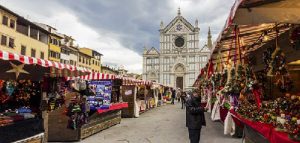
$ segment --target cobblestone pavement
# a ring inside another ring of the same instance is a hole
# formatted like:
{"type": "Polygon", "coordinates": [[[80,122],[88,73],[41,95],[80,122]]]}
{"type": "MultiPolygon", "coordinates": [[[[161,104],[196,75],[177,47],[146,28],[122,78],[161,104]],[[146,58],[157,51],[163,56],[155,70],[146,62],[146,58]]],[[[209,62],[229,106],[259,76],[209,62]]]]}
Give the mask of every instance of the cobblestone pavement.
{"type": "MultiPolygon", "coordinates": [[[[138,118],[128,118],[122,119],[121,124],[115,126],[101,132],[83,140],[80,142],[87,143],[188,143],[188,132],[185,126],[185,110],[181,109],[178,103],[175,105],[167,105],[153,109],[143,114],[138,118]]],[[[223,135],[223,125],[218,122],[212,122],[209,118],[208,120],[208,113],[206,116],[207,126],[202,128],[201,139],[201,143],[242,143],[241,139],[235,139],[229,136],[223,135]]]]}

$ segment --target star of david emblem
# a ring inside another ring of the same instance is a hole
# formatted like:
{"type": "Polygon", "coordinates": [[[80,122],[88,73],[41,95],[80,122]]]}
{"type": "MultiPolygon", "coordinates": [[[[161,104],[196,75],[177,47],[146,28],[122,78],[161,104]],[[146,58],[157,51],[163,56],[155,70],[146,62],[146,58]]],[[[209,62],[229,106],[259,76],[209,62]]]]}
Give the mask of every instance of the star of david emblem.
{"type": "Polygon", "coordinates": [[[176,27],[177,30],[180,31],[182,30],[182,25],[180,24],[179,23],[176,27]]]}

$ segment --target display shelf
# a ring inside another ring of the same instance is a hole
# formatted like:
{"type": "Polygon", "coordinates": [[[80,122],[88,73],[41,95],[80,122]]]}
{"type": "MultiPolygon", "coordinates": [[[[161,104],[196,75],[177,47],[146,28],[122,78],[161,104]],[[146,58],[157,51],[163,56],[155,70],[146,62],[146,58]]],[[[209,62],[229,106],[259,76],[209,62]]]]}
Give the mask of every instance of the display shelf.
{"type": "Polygon", "coordinates": [[[259,122],[251,121],[242,117],[237,113],[233,111],[231,111],[232,116],[242,122],[245,125],[244,130],[246,139],[247,138],[255,143],[269,142],[270,143],[299,143],[299,142],[289,139],[288,134],[281,132],[276,131],[274,127],[272,125],[259,122]]]}

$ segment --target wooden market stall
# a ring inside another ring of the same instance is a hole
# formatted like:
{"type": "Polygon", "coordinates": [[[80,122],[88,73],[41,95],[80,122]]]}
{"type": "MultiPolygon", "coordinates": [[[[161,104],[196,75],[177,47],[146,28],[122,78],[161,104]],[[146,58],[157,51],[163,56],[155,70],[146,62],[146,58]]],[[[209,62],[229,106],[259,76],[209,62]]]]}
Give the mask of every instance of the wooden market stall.
{"type": "Polygon", "coordinates": [[[134,79],[132,78],[122,77],[119,79],[122,79],[122,97],[123,101],[128,103],[128,108],[122,110],[122,117],[131,118],[135,117],[139,117],[140,113],[141,113],[147,110],[147,102],[148,104],[151,100],[145,95],[151,96],[149,92],[145,90],[145,87],[148,87],[152,85],[152,82],[134,79]]]}
{"type": "MultiPolygon", "coordinates": [[[[85,69],[49,61],[15,54],[3,51],[0,50],[0,89],[0,135],[1,133],[0,141],[1,143],[12,142],[20,142],[24,143],[31,142],[45,142],[47,139],[47,122],[48,120],[46,111],[51,110],[50,104],[47,100],[51,93],[44,87],[53,88],[53,86],[48,84],[47,80],[52,79],[61,80],[56,77],[61,77],[65,75],[81,75],[89,73],[85,69]]],[[[58,95],[51,99],[57,99],[61,97],[58,95]]],[[[59,94],[59,89],[54,91],[59,94]]],[[[53,106],[60,105],[59,104],[53,106]]]]}
{"type": "Polygon", "coordinates": [[[128,107],[127,103],[122,102],[122,99],[120,95],[120,91],[121,81],[115,78],[115,75],[98,73],[92,73],[89,75],[83,76],[76,78],[68,78],[69,84],[73,85],[73,91],[66,95],[66,103],[61,109],[53,111],[49,115],[49,136],[48,141],[79,141],[103,130],[120,123],[121,121],[121,110],[128,107]]]}
{"type": "Polygon", "coordinates": [[[208,99],[216,98],[211,114],[212,120],[222,120],[222,114],[220,110],[226,106],[229,111],[224,120],[224,133],[233,135],[237,133],[237,127],[243,130],[243,138],[248,142],[260,143],[264,142],[277,143],[295,143],[300,141],[300,101],[299,78],[300,72],[299,68],[300,52],[300,29],[300,1],[294,0],[277,1],[261,0],[237,0],[233,7],[222,31],[214,45],[211,55],[210,61],[204,69],[203,76],[199,76],[194,85],[199,88],[200,93],[208,99]]]}
{"type": "Polygon", "coordinates": [[[152,90],[153,88],[153,92],[155,101],[155,106],[158,107],[163,105],[163,100],[164,86],[162,84],[156,83],[154,82],[151,87],[152,90]]]}

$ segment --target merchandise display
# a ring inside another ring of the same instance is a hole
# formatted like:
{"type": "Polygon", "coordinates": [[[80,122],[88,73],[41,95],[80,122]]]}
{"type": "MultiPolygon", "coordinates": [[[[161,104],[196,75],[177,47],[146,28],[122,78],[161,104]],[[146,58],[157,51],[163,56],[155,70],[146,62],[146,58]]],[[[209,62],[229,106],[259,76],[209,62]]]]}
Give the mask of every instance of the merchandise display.
{"type": "Polygon", "coordinates": [[[31,119],[36,117],[41,116],[39,108],[40,104],[41,97],[40,84],[39,82],[35,82],[23,80],[19,80],[21,81],[0,81],[0,97],[1,95],[0,102],[1,102],[0,107],[0,126],[3,126],[10,125],[16,122],[22,121],[27,119],[31,119]]]}
{"type": "MultiPolygon", "coordinates": [[[[84,79],[79,78],[67,78],[65,90],[64,102],[63,107],[49,113],[49,134],[48,141],[77,141],[83,139],[101,131],[108,128],[121,122],[121,110],[124,108],[128,108],[128,104],[126,102],[122,102],[122,98],[120,96],[120,88],[119,79],[115,79],[115,77],[110,75],[105,75],[101,76],[90,76],[90,79],[85,77],[84,79]],[[92,79],[95,77],[107,77],[107,79],[92,79]],[[61,121],[56,120],[59,117],[61,121]],[[114,78],[110,79],[109,77],[114,78]]],[[[101,75],[101,73],[91,73],[94,75],[101,75]]]]}
{"type": "Polygon", "coordinates": [[[262,3],[259,1],[250,0],[248,1],[236,1],[226,22],[224,28],[218,38],[214,47],[209,61],[205,67],[201,69],[200,74],[194,84],[194,86],[202,97],[202,102],[206,102],[206,109],[211,112],[211,119],[215,121],[219,120],[224,121],[224,133],[244,138],[245,142],[262,143],[260,142],[281,143],[293,143],[300,142],[300,93],[299,87],[300,83],[299,74],[300,76],[299,31],[299,23],[285,18],[292,15],[295,19],[298,12],[293,12],[288,8],[280,7],[285,4],[298,5],[297,1],[273,1],[262,3]],[[284,12],[286,16],[280,16],[281,12],[277,11],[279,7],[284,12]],[[212,111],[209,109],[213,105],[212,111]],[[263,16],[258,18],[255,16],[263,16]]]}
{"type": "Polygon", "coordinates": [[[266,101],[263,103],[261,108],[259,109],[255,105],[248,103],[244,103],[238,108],[237,113],[239,113],[242,117],[251,121],[259,122],[271,125],[272,127],[276,129],[276,131],[288,133],[290,138],[295,140],[299,140],[300,134],[300,96],[294,95],[290,95],[288,92],[284,97],[278,98],[274,101],[266,101]]]}

